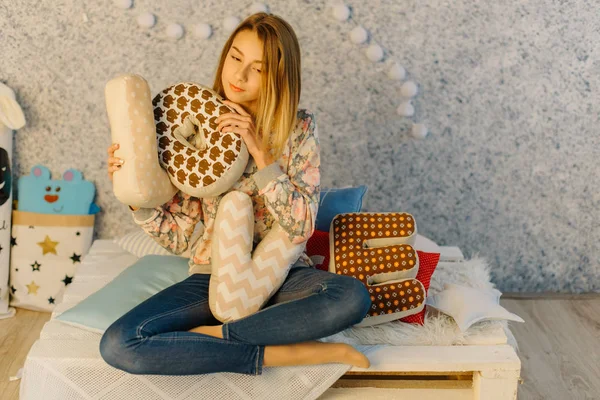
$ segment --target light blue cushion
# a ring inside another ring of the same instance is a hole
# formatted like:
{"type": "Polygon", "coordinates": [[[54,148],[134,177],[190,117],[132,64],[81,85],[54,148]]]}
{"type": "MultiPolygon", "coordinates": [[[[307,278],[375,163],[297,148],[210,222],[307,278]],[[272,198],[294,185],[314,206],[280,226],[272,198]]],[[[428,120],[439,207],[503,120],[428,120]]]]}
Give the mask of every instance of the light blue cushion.
{"type": "Polygon", "coordinates": [[[59,315],[55,319],[95,332],[102,333],[115,321],[127,312],[150,297],[168,287],[185,279],[189,276],[188,271],[188,258],[173,256],[148,255],[141,258],[126,269],[105,286],[85,299],[75,306],[59,315]]]}
{"type": "Polygon", "coordinates": [[[316,229],[322,231],[329,232],[331,222],[337,214],[357,212],[361,212],[363,198],[367,190],[367,185],[362,185],[357,187],[337,188],[321,188],[319,207],[316,219],[316,229]]]}

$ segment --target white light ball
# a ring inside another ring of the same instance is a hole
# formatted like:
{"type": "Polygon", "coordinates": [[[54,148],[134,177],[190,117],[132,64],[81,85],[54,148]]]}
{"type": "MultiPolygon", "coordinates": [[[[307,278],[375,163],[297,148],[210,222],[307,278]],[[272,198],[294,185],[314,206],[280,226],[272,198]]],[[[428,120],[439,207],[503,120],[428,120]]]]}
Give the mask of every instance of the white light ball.
{"type": "Polygon", "coordinates": [[[250,10],[249,10],[251,14],[259,13],[260,12],[269,13],[269,11],[268,6],[262,3],[253,3],[250,8],[250,10]]]}
{"type": "Polygon", "coordinates": [[[172,38],[177,39],[181,39],[179,38],[183,37],[184,31],[183,26],[179,24],[175,23],[172,23],[167,26],[166,31],[167,35],[172,38]]]}
{"type": "Polygon", "coordinates": [[[332,14],[334,18],[340,21],[345,21],[349,18],[350,14],[350,9],[344,4],[340,4],[335,6],[334,6],[332,10],[332,14]]]}
{"type": "Polygon", "coordinates": [[[127,9],[131,8],[133,4],[133,0],[113,0],[113,2],[115,5],[116,6],[123,9],[127,9]]]}
{"type": "Polygon", "coordinates": [[[224,29],[228,32],[231,32],[236,29],[240,22],[241,22],[240,19],[234,16],[229,16],[223,19],[223,25],[224,29]]]}
{"type": "Polygon", "coordinates": [[[414,97],[417,93],[418,92],[418,88],[415,82],[411,81],[407,81],[402,85],[400,90],[401,96],[405,97],[410,98],[414,97]]]}
{"type": "Polygon", "coordinates": [[[406,72],[404,68],[400,65],[398,63],[394,63],[390,68],[388,72],[388,76],[390,79],[397,80],[402,80],[406,77],[406,72]]]}
{"type": "Polygon", "coordinates": [[[194,27],[194,35],[199,38],[202,39],[208,39],[212,34],[212,28],[209,24],[203,23],[199,23],[201,24],[196,24],[194,27]]]}
{"type": "Polygon", "coordinates": [[[357,27],[353,29],[350,33],[350,38],[353,43],[357,44],[361,44],[367,41],[368,35],[367,31],[361,26],[357,26],[357,27]]]}
{"type": "Polygon", "coordinates": [[[366,50],[366,54],[369,59],[374,62],[378,62],[382,59],[384,54],[383,50],[379,45],[375,44],[371,44],[366,50]]]}
{"type": "Polygon", "coordinates": [[[150,28],[154,26],[156,22],[156,18],[155,15],[149,12],[144,12],[138,16],[137,21],[139,26],[145,28],[150,28]]]}
{"type": "Polygon", "coordinates": [[[426,127],[422,124],[415,123],[417,124],[414,124],[411,131],[411,135],[415,138],[418,139],[422,139],[426,137],[428,133],[428,131],[426,127]]]}
{"type": "Polygon", "coordinates": [[[399,105],[397,109],[397,113],[401,116],[409,117],[413,115],[414,115],[415,110],[413,105],[412,105],[410,101],[405,101],[399,105]]]}

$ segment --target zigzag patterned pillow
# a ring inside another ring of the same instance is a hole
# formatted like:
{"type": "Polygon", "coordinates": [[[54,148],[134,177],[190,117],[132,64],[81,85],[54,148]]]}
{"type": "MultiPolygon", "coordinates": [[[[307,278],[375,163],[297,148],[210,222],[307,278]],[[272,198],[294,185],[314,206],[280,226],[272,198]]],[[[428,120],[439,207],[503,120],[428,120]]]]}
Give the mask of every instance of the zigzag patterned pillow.
{"type": "Polygon", "coordinates": [[[248,316],[260,310],[281,286],[285,280],[291,267],[305,249],[305,243],[297,244],[291,243],[286,233],[278,223],[274,223],[271,229],[253,251],[254,214],[252,200],[247,194],[234,190],[225,195],[219,203],[214,225],[213,238],[211,245],[211,276],[209,284],[209,305],[214,317],[223,322],[228,322],[248,316]]]}

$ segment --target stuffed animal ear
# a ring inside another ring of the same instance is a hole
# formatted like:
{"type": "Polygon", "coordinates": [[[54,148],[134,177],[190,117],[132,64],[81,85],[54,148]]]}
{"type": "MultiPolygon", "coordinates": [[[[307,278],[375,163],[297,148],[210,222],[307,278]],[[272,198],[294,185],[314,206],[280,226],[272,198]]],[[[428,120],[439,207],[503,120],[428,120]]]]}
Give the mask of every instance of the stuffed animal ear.
{"type": "Polygon", "coordinates": [[[45,166],[39,165],[34,165],[36,166],[32,167],[31,172],[30,171],[31,176],[37,179],[50,180],[50,176],[51,176],[50,172],[45,166]]]}
{"type": "Polygon", "coordinates": [[[4,125],[10,129],[17,130],[24,126],[26,122],[24,115],[20,106],[14,99],[3,94],[0,98],[0,122],[4,125]]]}
{"type": "Polygon", "coordinates": [[[75,169],[70,169],[66,170],[63,174],[63,180],[71,182],[78,182],[83,180],[83,176],[81,172],[75,169]]]}

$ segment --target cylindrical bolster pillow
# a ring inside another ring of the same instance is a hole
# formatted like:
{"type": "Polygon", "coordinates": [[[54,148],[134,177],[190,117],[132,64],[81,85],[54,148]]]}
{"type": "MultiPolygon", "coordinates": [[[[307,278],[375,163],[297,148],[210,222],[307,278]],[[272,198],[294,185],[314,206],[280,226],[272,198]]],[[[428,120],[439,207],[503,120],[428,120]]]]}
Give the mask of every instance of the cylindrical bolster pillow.
{"type": "Polygon", "coordinates": [[[105,92],[113,142],[121,145],[114,155],[125,160],[123,168],[114,173],[113,184],[115,195],[123,203],[146,208],[156,207],[168,201],[178,189],[195,197],[215,197],[229,189],[242,175],[247,165],[249,154],[241,136],[232,132],[222,133],[217,131],[216,118],[221,114],[236,111],[226,105],[215,91],[202,85],[186,82],[175,84],[163,90],[151,100],[149,86],[143,78],[137,75],[122,75],[108,82],[105,92]]]}

